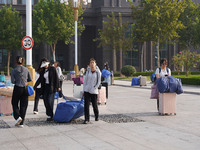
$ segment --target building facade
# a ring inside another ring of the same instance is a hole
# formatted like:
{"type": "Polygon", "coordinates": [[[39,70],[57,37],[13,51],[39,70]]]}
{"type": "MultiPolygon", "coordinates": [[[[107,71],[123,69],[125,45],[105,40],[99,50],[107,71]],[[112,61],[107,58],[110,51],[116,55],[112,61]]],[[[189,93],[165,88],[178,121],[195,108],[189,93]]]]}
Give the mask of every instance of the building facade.
{"type": "MultiPolygon", "coordinates": [[[[122,15],[122,22],[126,22],[133,23],[130,6],[128,0],[93,0],[91,4],[87,6],[87,8],[82,15],[83,17],[82,23],[85,25],[85,29],[80,37],[78,37],[78,62],[79,68],[86,67],[88,64],[90,58],[96,58],[98,65],[101,69],[107,61],[112,71],[112,51],[107,50],[103,47],[98,47],[98,42],[95,42],[92,40],[98,37],[98,30],[103,28],[103,20],[106,21],[107,19],[107,15],[111,15],[114,11],[117,18],[119,11],[122,15]]],[[[144,52],[141,57],[141,51],[142,45],[136,42],[134,50],[129,50],[123,51],[123,65],[132,65],[136,67],[137,71],[155,70],[156,66],[157,66],[156,62],[157,56],[155,47],[152,42],[144,42],[144,52]],[[143,59],[140,58],[143,57],[143,59]],[[143,66],[140,65],[143,64],[143,66]]],[[[75,49],[73,44],[65,45],[64,41],[59,41],[56,47],[56,60],[60,62],[62,69],[69,70],[73,70],[75,61],[74,50],[75,49]]],[[[33,48],[33,65],[36,69],[41,58],[46,57],[50,60],[52,60],[52,53],[49,46],[44,43],[39,46],[33,48]]],[[[165,43],[167,44],[161,44],[160,51],[160,58],[167,58],[169,62],[169,67],[173,69],[171,62],[171,58],[178,52],[178,47],[176,44],[175,46],[165,43]]],[[[0,0],[0,7],[5,3],[12,4],[15,9],[19,11],[22,17],[23,27],[25,29],[26,18],[25,9],[26,9],[25,2],[27,0],[0,0]]],[[[5,66],[7,62],[6,55],[6,50],[0,47],[0,66],[1,70],[5,66]]],[[[17,51],[13,52],[11,59],[11,66],[13,67],[15,63],[14,59],[17,55],[21,55],[25,56],[25,50],[22,49],[21,51],[17,51]]],[[[117,70],[120,71],[119,64],[119,52],[117,52],[117,70]]],[[[138,4],[138,0],[131,0],[136,5],[138,4]]],[[[37,0],[32,0],[33,5],[39,1],[37,0]]]]}

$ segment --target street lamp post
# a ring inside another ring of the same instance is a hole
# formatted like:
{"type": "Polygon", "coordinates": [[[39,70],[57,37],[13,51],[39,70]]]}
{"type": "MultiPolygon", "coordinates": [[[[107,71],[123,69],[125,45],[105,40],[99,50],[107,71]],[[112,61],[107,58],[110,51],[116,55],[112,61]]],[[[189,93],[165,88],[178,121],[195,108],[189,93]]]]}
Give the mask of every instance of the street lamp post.
{"type": "Polygon", "coordinates": [[[74,69],[76,77],[77,76],[79,75],[78,60],[78,35],[77,31],[78,23],[78,11],[79,7],[82,7],[84,5],[85,6],[93,1],[91,0],[61,0],[62,4],[64,1],[65,5],[67,5],[70,3],[67,1],[72,1],[74,10],[74,14],[75,28],[75,64],[74,69]]]}
{"type": "MultiPolygon", "coordinates": [[[[32,1],[30,0],[26,0],[26,36],[30,36],[32,39],[32,1]]],[[[29,70],[32,78],[32,80],[30,83],[29,81],[29,85],[33,86],[35,82],[35,70],[32,66],[32,47],[30,50],[26,50],[26,66],[29,70]]],[[[29,96],[29,100],[34,100],[34,96],[36,95],[31,95],[33,96],[29,96]]]]}
{"type": "Polygon", "coordinates": [[[74,0],[74,5],[73,3],[74,7],[74,14],[75,28],[75,64],[74,68],[76,76],[80,75],[79,74],[78,61],[78,37],[77,33],[78,35],[77,30],[78,15],[78,10],[79,4],[78,0],[74,0]]]}

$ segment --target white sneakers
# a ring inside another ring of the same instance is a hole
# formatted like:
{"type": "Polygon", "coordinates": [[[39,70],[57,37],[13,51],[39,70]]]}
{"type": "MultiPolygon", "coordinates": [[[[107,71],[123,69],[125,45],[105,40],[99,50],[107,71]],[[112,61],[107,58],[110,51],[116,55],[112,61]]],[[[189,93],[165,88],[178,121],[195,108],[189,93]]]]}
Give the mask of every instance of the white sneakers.
{"type": "Polygon", "coordinates": [[[20,116],[16,121],[16,122],[15,126],[19,126],[22,121],[22,118],[20,116]]]}
{"type": "Polygon", "coordinates": [[[33,111],[33,114],[38,114],[38,112],[37,111],[33,111]]]}

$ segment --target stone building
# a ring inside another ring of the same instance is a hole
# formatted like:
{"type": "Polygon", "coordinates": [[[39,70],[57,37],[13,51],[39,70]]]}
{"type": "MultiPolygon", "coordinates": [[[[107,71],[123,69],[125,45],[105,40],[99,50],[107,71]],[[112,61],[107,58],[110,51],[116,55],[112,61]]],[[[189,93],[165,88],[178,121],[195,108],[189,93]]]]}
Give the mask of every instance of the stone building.
{"type": "MultiPolygon", "coordinates": [[[[115,12],[116,18],[120,11],[122,15],[122,21],[125,22],[133,23],[131,16],[131,11],[129,3],[127,0],[92,0],[92,2],[83,13],[83,18],[82,22],[85,26],[85,29],[82,34],[78,39],[78,62],[79,68],[86,67],[90,58],[92,57],[96,59],[99,67],[102,69],[105,62],[107,61],[112,71],[112,51],[105,50],[103,47],[99,48],[98,43],[93,41],[98,35],[98,29],[102,29],[103,25],[102,21],[107,19],[107,15],[111,15],[112,12],[115,12]]],[[[123,52],[123,65],[132,65],[136,67],[137,71],[153,70],[157,67],[156,61],[157,60],[155,46],[150,42],[146,42],[144,46],[143,63],[144,65],[142,70],[141,65],[141,53],[140,55],[141,48],[141,44],[136,44],[136,50],[127,50],[123,52]]],[[[65,45],[63,41],[59,41],[56,47],[56,60],[60,62],[63,69],[68,70],[73,70],[74,64],[74,44],[65,45]]],[[[37,67],[38,63],[42,57],[46,57],[50,60],[52,60],[52,56],[51,52],[50,47],[44,43],[39,46],[33,48],[33,66],[37,67]]],[[[26,27],[25,22],[26,16],[25,12],[26,12],[25,0],[0,0],[0,7],[5,3],[12,4],[15,9],[19,11],[22,17],[23,27],[24,28],[26,27]]],[[[169,62],[169,67],[173,68],[170,62],[173,55],[175,55],[178,51],[178,46],[170,45],[166,43],[160,47],[160,56],[163,58],[167,58],[169,62]]],[[[0,47],[0,65],[1,71],[7,62],[7,52],[4,48],[0,47]]],[[[11,62],[11,66],[13,67],[15,62],[14,61],[15,56],[20,55],[25,55],[25,50],[20,50],[22,51],[13,52],[11,62]]],[[[119,52],[117,52],[117,70],[120,71],[119,64],[119,52]]],[[[138,0],[131,0],[136,5],[138,4],[138,0]]],[[[32,0],[33,5],[39,1],[37,0],[32,0]]],[[[199,0],[194,1],[199,3],[199,0]]]]}

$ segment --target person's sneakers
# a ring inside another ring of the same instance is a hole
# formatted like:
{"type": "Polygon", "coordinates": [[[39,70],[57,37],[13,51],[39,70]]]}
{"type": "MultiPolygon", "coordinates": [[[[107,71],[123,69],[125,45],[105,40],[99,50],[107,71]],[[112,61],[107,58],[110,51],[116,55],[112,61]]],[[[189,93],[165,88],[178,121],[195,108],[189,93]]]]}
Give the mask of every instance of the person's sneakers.
{"type": "Polygon", "coordinates": [[[18,125],[19,128],[23,128],[25,126],[23,125],[18,125]]]}
{"type": "Polygon", "coordinates": [[[83,124],[88,124],[89,122],[90,121],[84,120],[83,124]]]}
{"type": "Polygon", "coordinates": [[[17,126],[22,122],[22,118],[20,116],[16,121],[15,127],[16,126],[17,126]]]}
{"type": "Polygon", "coordinates": [[[38,111],[33,111],[33,114],[38,114],[38,111]]]}
{"type": "Polygon", "coordinates": [[[95,117],[95,121],[99,121],[98,117],[95,117]]]}
{"type": "Polygon", "coordinates": [[[48,116],[47,121],[53,121],[53,117],[48,116]]]}

